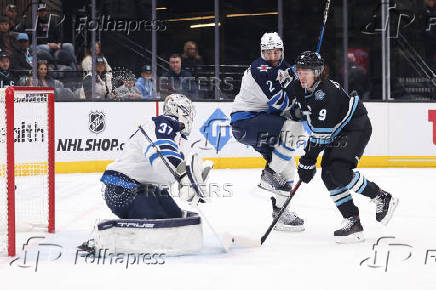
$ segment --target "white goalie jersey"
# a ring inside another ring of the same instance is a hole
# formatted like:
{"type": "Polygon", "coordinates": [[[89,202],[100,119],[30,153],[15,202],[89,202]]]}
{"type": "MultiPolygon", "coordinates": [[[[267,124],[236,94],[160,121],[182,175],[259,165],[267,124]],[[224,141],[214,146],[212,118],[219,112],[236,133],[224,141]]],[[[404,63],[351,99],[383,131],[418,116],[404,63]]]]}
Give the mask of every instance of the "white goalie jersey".
{"type": "MultiPolygon", "coordinates": [[[[175,170],[180,163],[184,160],[185,154],[182,147],[186,146],[186,141],[181,132],[180,124],[175,117],[161,115],[141,125],[137,129],[128,140],[120,157],[106,167],[106,171],[112,170],[125,175],[131,179],[143,184],[168,185],[172,184],[175,180],[174,175],[168,170],[167,164],[175,170]],[[159,155],[156,149],[160,151],[159,155]]],[[[105,179],[106,173],[102,178],[102,182],[107,183],[105,179]]]]}

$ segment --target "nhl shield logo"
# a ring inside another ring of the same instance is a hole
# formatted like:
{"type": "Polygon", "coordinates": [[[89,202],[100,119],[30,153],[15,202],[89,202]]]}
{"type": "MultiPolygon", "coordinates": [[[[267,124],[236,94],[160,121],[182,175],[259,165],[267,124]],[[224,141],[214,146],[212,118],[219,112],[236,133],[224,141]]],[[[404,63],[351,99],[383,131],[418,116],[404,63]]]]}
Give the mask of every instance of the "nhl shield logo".
{"type": "Polygon", "coordinates": [[[105,130],[105,115],[103,112],[95,111],[96,112],[92,111],[89,114],[89,130],[93,133],[98,134],[105,130]]]}

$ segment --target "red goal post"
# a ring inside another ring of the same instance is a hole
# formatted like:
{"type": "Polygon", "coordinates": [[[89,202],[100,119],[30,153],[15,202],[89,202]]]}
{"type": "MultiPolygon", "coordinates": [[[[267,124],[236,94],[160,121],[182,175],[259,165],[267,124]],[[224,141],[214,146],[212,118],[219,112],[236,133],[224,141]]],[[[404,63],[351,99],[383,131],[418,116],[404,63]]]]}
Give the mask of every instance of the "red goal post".
{"type": "Polygon", "coordinates": [[[27,231],[45,228],[50,232],[55,232],[55,178],[54,105],[54,90],[50,88],[32,87],[10,87],[0,90],[0,254],[6,252],[10,256],[16,256],[16,232],[21,231],[27,231]]]}

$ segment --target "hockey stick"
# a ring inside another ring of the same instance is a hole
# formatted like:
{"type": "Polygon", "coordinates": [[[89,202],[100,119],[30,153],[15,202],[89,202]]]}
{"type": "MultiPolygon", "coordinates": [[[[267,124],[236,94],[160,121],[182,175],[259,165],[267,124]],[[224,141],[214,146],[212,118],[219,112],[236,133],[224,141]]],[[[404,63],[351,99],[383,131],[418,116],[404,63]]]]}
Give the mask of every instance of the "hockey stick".
{"type": "MultiPolygon", "coordinates": [[[[204,219],[218,241],[223,248],[225,252],[228,252],[231,244],[234,243],[235,245],[235,237],[231,235],[226,235],[225,239],[220,235],[217,232],[201,209],[197,205],[196,207],[203,219],[204,219]]],[[[156,151],[163,162],[177,181],[177,182],[181,184],[180,178],[164,157],[157,146],[153,142],[152,140],[141,126],[138,127],[147,140],[153,147],[156,151]]],[[[188,169],[187,172],[188,177],[191,181],[192,187],[200,197],[206,197],[202,191],[200,186],[198,186],[197,182],[194,176],[190,173],[190,169],[188,169]]]]}
{"type": "Polygon", "coordinates": [[[291,192],[289,197],[286,200],[284,204],[270,226],[269,227],[265,233],[261,238],[261,244],[263,244],[269,235],[273,228],[277,223],[283,213],[288,206],[295,193],[300,186],[302,181],[300,180],[298,180],[298,181],[291,192]]]}
{"type": "Polygon", "coordinates": [[[324,35],[326,23],[328,16],[329,9],[330,5],[330,0],[327,0],[326,2],[326,6],[324,12],[323,22],[319,39],[316,52],[319,53],[321,48],[322,43],[324,35]]]}

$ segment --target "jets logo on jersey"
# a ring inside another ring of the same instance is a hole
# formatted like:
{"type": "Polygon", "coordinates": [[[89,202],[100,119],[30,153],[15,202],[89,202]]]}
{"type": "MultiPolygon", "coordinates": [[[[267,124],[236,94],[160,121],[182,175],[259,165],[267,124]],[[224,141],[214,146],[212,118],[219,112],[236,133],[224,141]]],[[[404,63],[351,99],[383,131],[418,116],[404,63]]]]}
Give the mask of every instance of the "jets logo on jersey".
{"type": "Polygon", "coordinates": [[[271,67],[267,65],[259,65],[261,66],[257,67],[259,71],[263,72],[267,72],[269,68],[270,70],[271,68],[271,67]]]}
{"type": "Polygon", "coordinates": [[[315,100],[323,100],[325,97],[325,93],[321,90],[319,90],[315,92],[315,100]]]}

